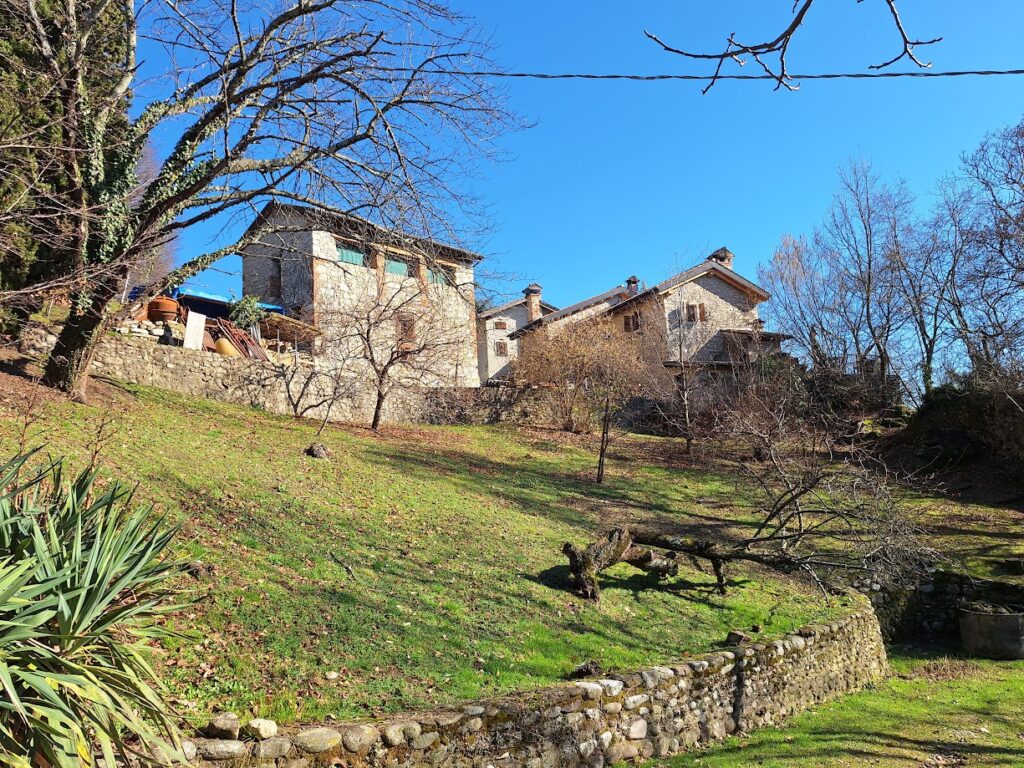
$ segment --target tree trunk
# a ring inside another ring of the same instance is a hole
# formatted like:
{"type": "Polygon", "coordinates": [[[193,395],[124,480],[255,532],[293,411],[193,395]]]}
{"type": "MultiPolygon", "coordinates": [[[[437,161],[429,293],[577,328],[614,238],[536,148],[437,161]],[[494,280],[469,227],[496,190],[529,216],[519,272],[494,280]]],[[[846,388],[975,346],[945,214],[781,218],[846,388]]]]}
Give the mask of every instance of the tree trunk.
{"type": "Polygon", "coordinates": [[[376,397],[375,405],[371,425],[371,429],[374,431],[378,431],[382,416],[382,412],[386,397],[384,390],[378,387],[376,397]]]}
{"type": "Polygon", "coordinates": [[[63,327],[46,363],[43,380],[46,384],[67,392],[72,400],[85,403],[90,368],[96,349],[105,327],[111,300],[117,295],[118,280],[107,280],[93,287],[89,294],[87,306],[83,309],[73,309],[63,327]]]}
{"type": "Polygon", "coordinates": [[[609,444],[610,414],[610,399],[606,397],[602,420],[602,427],[596,483],[603,483],[605,473],[606,455],[609,444]]]}
{"type": "Polygon", "coordinates": [[[634,546],[632,536],[626,528],[615,528],[583,551],[568,541],[562,545],[562,551],[568,559],[575,593],[586,599],[598,601],[600,593],[597,577],[600,572],[620,562],[626,562],[637,568],[662,576],[678,574],[678,565],[673,555],[665,555],[652,550],[634,546]]]}

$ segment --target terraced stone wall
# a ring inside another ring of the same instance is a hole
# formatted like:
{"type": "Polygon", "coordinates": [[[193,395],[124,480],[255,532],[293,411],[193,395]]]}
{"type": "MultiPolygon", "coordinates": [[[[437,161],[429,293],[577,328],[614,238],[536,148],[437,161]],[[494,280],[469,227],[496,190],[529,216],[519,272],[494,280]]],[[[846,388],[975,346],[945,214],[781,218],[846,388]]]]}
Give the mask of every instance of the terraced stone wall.
{"type": "Polygon", "coordinates": [[[418,766],[482,768],[547,768],[584,766],[596,768],[622,761],[671,755],[737,733],[775,724],[792,715],[876,681],[887,673],[887,660],[878,621],[868,609],[832,624],[806,627],[778,640],[717,651],[664,666],[471,704],[445,712],[397,717],[384,721],[309,727],[286,733],[264,720],[242,724],[234,715],[223,715],[212,721],[206,732],[220,737],[197,739],[187,745],[189,757],[205,767],[236,764],[297,768],[334,765],[355,768],[400,768],[418,766]]]}

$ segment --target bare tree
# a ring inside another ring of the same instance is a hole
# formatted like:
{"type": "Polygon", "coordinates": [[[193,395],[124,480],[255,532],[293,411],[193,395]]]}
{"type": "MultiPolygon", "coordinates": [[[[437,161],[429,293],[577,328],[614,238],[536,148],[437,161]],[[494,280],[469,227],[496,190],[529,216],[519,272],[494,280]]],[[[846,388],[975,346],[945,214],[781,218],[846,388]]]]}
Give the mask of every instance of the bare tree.
{"type": "MultiPolygon", "coordinates": [[[[767,75],[776,80],[776,89],[797,90],[799,86],[789,72],[787,58],[790,46],[800,29],[804,24],[816,0],[793,0],[791,4],[792,18],[776,33],[761,42],[741,42],[734,33],[727,36],[725,47],[720,51],[701,52],[669,45],[658,36],[650,32],[645,32],[646,36],[662,47],[667,52],[690,59],[710,62],[715,65],[712,79],[704,91],[708,91],[723,73],[724,66],[730,62],[742,67],[751,59],[767,75]]],[[[916,39],[909,35],[899,13],[897,0],[877,0],[885,5],[894,28],[903,45],[895,56],[878,64],[871,65],[870,69],[884,69],[906,58],[922,69],[931,66],[919,59],[915,49],[940,42],[943,38],[916,39]]]]}
{"type": "Polygon", "coordinates": [[[621,560],[664,576],[674,575],[673,564],[680,557],[704,559],[712,565],[720,592],[725,593],[729,563],[754,562],[785,572],[804,573],[826,593],[842,585],[852,574],[890,584],[908,584],[938,555],[925,545],[909,508],[903,504],[896,479],[869,453],[840,439],[838,426],[810,396],[795,368],[777,359],[762,358],[736,368],[736,379],[718,379],[713,401],[715,457],[723,470],[741,475],[755,494],[755,526],[738,535],[694,536],[683,526],[673,529],[615,531],[584,550],[568,542],[563,548],[574,576],[574,590],[583,597],[596,598],[598,573],[621,560]]]}
{"type": "Polygon", "coordinates": [[[423,268],[416,269],[414,264],[409,275],[370,272],[352,277],[357,284],[347,296],[340,297],[336,307],[324,311],[318,322],[323,331],[322,354],[336,381],[336,388],[351,396],[346,382],[355,381],[365,392],[368,388],[374,395],[370,428],[377,430],[381,423],[386,402],[393,393],[437,386],[458,386],[475,364],[475,358],[470,353],[473,342],[469,332],[473,324],[474,311],[473,286],[455,284],[451,274],[423,268]],[[363,285],[372,280],[373,286],[363,285]]]}
{"type": "Polygon", "coordinates": [[[548,393],[561,429],[568,431],[590,431],[596,427],[600,436],[596,481],[603,483],[608,449],[612,441],[616,421],[634,398],[649,394],[648,387],[653,378],[651,371],[664,370],[662,336],[655,336],[656,325],[636,325],[623,323],[621,317],[601,317],[583,320],[564,327],[534,331],[522,344],[522,351],[514,366],[514,377],[517,382],[540,386],[548,393]],[[651,333],[643,333],[644,327],[650,327],[651,333]]]}
{"type": "MultiPolygon", "coordinates": [[[[71,268],[68,275],[39,288],[73,289],[73,309],[46,367],[46,381],[82,397],[90,358],[130,266],[180,233],[203,222],[229,223],[273,198],[302,202],[325,209],[359,213],[416,234],[435,235],[446,226],[452,206],[470,202],[452,184],[507,121],[491,87],[478,75],[485,51],[468,22],[436,0],[333,0],[265,3],[212,0],[142,2],[95,0],[39,5],[36,0],[2,0],[5,20],[20,27],[44,78],[54,84],[54,113],[63,133],[57,152],[64,160],[67,193],[61,197],[69,236],[60,239],[71,268]],[[172,145],[138,204],[129,205],[143,146],[155,134],[172,145]],[[152,82],[140,83],[136,42],[144,37],[163,53],[147,63],[159,74],[152,82]],[[98,79],[85,53],[103,29],[114,51],[98,79]]],[[[175,285],[267,233],[257,226],[239,243],[214,245],[151,285],[149,294],[175,285]]]]}
{"type": "Polygon", "coordinates": [[[889,400],[898,399],[901,391],[912,391],[919,366],[906,364],[911,356],[903,354],[909,316],[905,293],[914,287],[906,285],[907,262],[916,241],[913,201],[902,184],[886,185],[869,165],[855,161],[840,173],[840,186],[822,224],[809,239],[785,238],[770,264],[759,269],[759,277],[772,292],[774,301],[768,310],[786,332],[796,340],[800,353],[820,373],[842,378],[850,373],[864,380],[864,388],[885,392],[889,400]]]}

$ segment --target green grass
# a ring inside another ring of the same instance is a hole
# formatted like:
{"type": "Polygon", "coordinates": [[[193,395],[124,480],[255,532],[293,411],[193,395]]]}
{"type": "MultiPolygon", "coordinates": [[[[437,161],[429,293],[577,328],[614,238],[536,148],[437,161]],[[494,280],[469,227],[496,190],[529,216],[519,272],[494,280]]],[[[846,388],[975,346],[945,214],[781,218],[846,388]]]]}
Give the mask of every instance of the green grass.
{"type": "Polygon", "coordinates": [[[964,661],[895,653],[890,659],[897,675],[872,689],[857,693],[793,718],[787,727],[759,731],[748,737],[733,738],[718,746],[657,763],[672,768],[853,768],[876,765],[880,768],[938,768],[960,766],[1024,766],[1024,662],[964,661]]]}
{"type": "MultiPolygon", "coordinates": [[[[313,424],[146,388],[110,389],[91,406],[49,401],[31,430],[32,441],[83,465],[105,414],[117,430],[103,443],[103,475],[139,482],[139,495],[183,527],[178,544],[188,555],[216,566],[212,580],[184,583],[199,601],[173,622],[187,637],[168,646],[157,662],[178,707],[196,721],[215,708],[271,717],[283,722],[372,715],[550,684],[583,661],[594,658],[612,670],[671,660],[722,641],[729,629],[759,625],[771,636],[849,609],[837,601],[824,606],[819,595],[794,581],[751,568],[734,568],[728,596],[717,596],[711,575],[688,566],[663,586],[624,565],[605,574],[601,604],[587,605],[565,592],[562,541],[586,542],[618,521],[671,521],[712,529],[733,525],[748,498],[728,480],[664,461],[664,444],[646,437],[617,444],[606,484],[593,484],[594,457],[586,441],[566,439],[554,433],[497,428],[416,428],[375,436],[358,430],[328,429],[320,438],[335,454],[331,461],[312,460],[301,453],[316,438],[313,424]]],[[[0,418],[0,453],[13,453],[20,427],[16,415],[0,418]]]]}

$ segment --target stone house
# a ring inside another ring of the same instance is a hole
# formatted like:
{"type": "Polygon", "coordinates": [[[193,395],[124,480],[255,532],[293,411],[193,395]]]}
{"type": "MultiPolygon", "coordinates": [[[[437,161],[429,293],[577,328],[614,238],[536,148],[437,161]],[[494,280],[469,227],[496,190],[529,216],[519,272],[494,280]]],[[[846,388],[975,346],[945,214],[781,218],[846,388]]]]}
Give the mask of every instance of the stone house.
{"type": "Polygon", "coordinates": [[[545,316],[555,313],[558,309],[542,300],[542,287],[534,282],[524,290],[522,298],[479,312],[477,334],[478,344],[479,377],[482,382],[495,382],[509,379],[511,362],[519,355],[519,341],[511,337],[516,331],[545,316]]]}
{"type": "Polygon", "coordinates": [[[475,387],[480,384],[477,360],[477,324],[474,290],[474,268],[482,257],[469,251],[387,229],[352,215],[328,214],[309,207],[273,202],[266,205],[249,229],[259,226],[270,231],[243,252],[242,293],[285,308],[291,315],[319,328],[322,336],[313,352],[323,368],[349,366],[358,374],[359,360],[380,359],[395,349],[411,352],[394,371],[410,385],[475,387]]]}
{"type": "Polygon", "coordinates": [[[603,318],[618,325],[624,334],[659,334],[664,365],[675,368],[698,367],[705,371],[730,370],[737,362],[749,360],[761,355],[780,354],[785,335],[765,331],[758,315],[758,306],[771,298],[765,290],[733,270],[733,253],[721,247],[698,264],[671,277],[650,288],[640,289],[638,278],[630,277],[625,284],[541,318],[513,333],[511,337],[523,343],[528,335],[542,329],[555,333],[560,328],[591,318],[603,318]]]}

